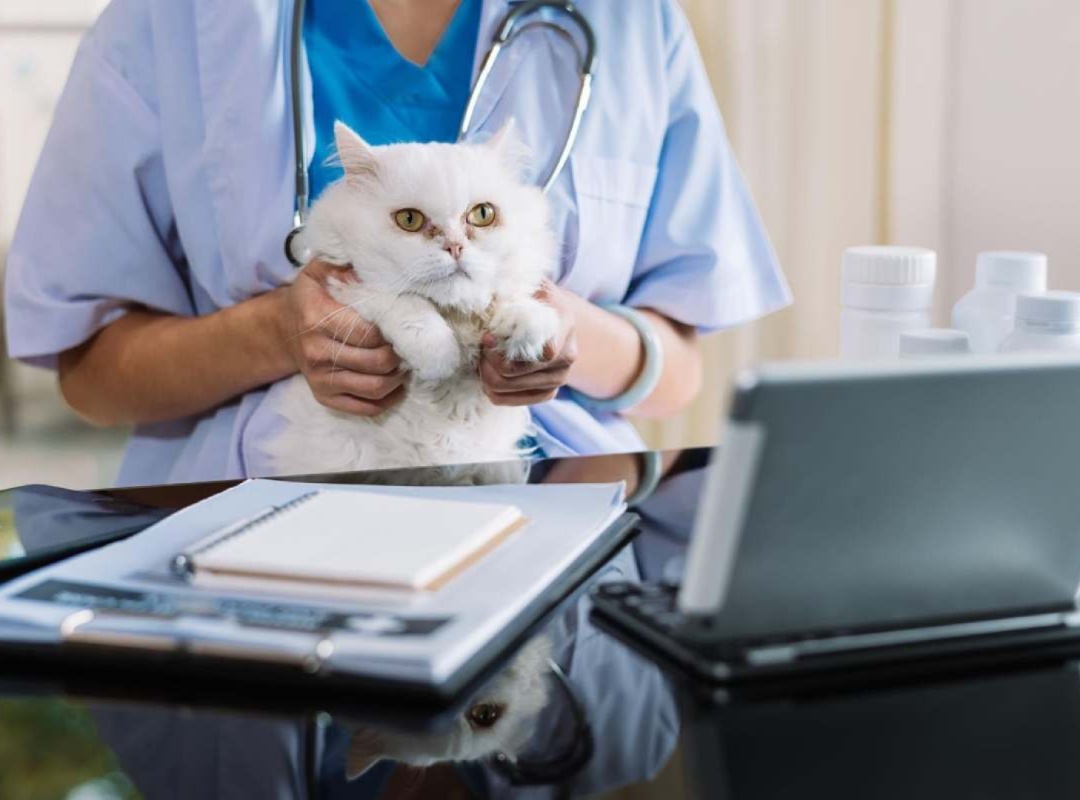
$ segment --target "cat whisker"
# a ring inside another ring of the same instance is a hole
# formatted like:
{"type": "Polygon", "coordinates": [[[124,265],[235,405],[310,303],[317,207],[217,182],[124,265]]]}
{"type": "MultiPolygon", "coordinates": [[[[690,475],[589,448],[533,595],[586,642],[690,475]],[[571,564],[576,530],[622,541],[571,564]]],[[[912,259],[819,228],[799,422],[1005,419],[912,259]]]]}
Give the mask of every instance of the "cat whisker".
{"type": "MultiPolygon", "coordinates": [[[[346,341],[352,334],[356,326],[364,318],[358,313],[343,337],[339,337],[340,325],[335,331],[334,337],[337,341],[338,346],[332,360],[331,369],[331,375],[339,371],[337,365],[340,355],[347,343],[346,341]]],[[[376,318],[367,320],[368,328],[364,333],[364,337],[379,325],[380,320],[393,308],[393,301],[387,308],[382,315],[376,318]]],[[[395,303],[405,292],[403,291],[410,282],[406,277],[400,280],[400,290],[387,292],[392,296],[395,303]]],[[[345,307],[354,308],[364,301],[358,301],[345,307]]]]}
{"type": "Polygon", "coordinates": [[[305,329],[298,330],[296,334],[287,338],[287,341],[290,341],[301,336],[314,331],[336,316],[337,316],[353,307],[349,305],[345,305],[324,317],[309,327],[305,329]]]}

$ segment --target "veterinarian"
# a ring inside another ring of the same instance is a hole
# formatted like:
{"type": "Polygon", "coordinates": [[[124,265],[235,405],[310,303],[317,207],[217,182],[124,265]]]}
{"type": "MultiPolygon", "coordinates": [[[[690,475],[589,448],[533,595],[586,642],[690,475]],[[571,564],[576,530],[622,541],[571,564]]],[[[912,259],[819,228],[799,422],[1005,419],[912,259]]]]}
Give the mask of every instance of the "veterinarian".
{"type": "MultiPolygon", "coordinates": [[[[135,426],[118,481],[123,484],[199,480],[246,475],[245,440],[258,436],[257,412],[268,384],[301,371],[323,404],[362,416],[384,413],[405,391],[395,355],[377,333],[322,322],[338,308],[323,286],[333,267],[309,263],[297,277],[282,248],[296,208],[290,73],[292,0],[113,0],[81,45],[28,193],[8,262],[6,299],[10,355],[58,371],[61,391],[77,413],[98,424],[135,426]]],[[[641,443],[628,418],[674,416],[694,398],[702,380],[699,334],[741,324],[787,305],[790,296],[729,145],[693,37],[676,0],[580,0],[579,9],[595,33],[597,54],[593,93],[570,158],[548,194],[563,255],[556,281],[545,296],[564,321],[542,364],[521,368],[488,351],[480,372],[493,403],[531,405],[540,450],[552,456],[636,449],[641,443]]],[[[304,19],[301,81],[313,193],[340,174],[325,165],[333,120],[339,117],[371,142],[454,140],[474,75],[511,0],[309,0],[304,19]]],[[[512,116],[535,152],[548,153],[563,140],[579,77],[562,36],[540,28],[504,52],[476,108],[472,128],[482,136],[512,116]]]]}

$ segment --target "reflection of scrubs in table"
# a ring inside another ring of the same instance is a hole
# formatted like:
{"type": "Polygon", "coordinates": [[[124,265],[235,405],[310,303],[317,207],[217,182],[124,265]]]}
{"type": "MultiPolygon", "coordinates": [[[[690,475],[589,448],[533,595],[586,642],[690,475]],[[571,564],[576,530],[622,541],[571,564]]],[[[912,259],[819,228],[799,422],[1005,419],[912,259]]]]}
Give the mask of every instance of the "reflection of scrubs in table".
{"type": "MultiPolygon", "coordinates": [[[[294,274],[281,249],[294,210],[288,43],[292,4],[234,0],[227,3],[115,0],[83,42],[58,109],[11,247],[7,277],[8,344],[12,355],[37,364],[55,366],[56,354],[77,345],[136,305],[183,316],[209,313],[284,284],[294,274]]],[[[633,4],[583,0],[578,5],[596,32],[599,50],[593,97],[570,161],[549,194],[560,249],[559,282],[589,300],[647,307],[706,331],[736,326],[787,304],[788,292],[729,146],[689,27],[675,0],[642,0],[633,4]]],[[[244,443],[261,435],[256,413],[266,393],[261,389],[197,417],[137,427],[121,472],[121,483],[168,482],[250,474],[244,443]]],[[[533,150],[546,154],[561,138],[576,88],[573,62],[553,34],[536,34],[507,51],[475,113],[476,130],[488,135],[512,115],[533,150]]],[[[641,443],[630,422],[615,415],[598,414],[563,397],[532,408],[540,445],[551,455],[637,449],[641,443]]],[[[505,0],[482,0],[472,69],[487,50],[495,27],[513,4],[505,0]]],[[[313,87],[305,57],[303,95],[310,110],[313,87]]],[[[314,118],[306,119],[307,142],[316,141],[314,118]]]]}

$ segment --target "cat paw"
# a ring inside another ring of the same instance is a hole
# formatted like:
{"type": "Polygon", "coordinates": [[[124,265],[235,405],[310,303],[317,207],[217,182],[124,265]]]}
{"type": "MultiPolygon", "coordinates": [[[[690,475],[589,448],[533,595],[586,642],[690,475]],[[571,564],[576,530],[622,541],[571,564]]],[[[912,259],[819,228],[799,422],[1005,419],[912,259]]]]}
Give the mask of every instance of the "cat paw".
{"type": "Polygon", "coordinates": [[[450,378],[461,369],[463,361],[461,348],[451,330],[447,329],[436,334],[430,332],[425,335],[412,336],[405,342],[399,340],[394,347],[405,364],[418,379],[425,381],[438,382],[450,378]]]}
{"type": "Polygon", "coordinates": [[[535,300],[530,301],[510,303],[499,306],[492,318],[490,325],[491,331],[500,342],[499,349],[507,359],[514,361],[538,361],[542,359],[545,345],[559,334],[560,320],[557,312],[550,306],[535,300]]]}

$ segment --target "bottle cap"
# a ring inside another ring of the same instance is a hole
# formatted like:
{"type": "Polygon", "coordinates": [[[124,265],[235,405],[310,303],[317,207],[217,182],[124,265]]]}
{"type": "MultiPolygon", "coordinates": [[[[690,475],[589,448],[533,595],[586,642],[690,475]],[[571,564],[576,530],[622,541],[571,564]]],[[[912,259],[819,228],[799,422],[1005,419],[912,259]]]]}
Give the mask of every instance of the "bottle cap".
{"type": "Polygon", "coordinates": [[[1016,314],[1017,321],[1039,325],[1062,326],[1071,326],[1080,324],[1080,293],[1065,291],[1050,291],[1045,293],[1031,294],[1022,294],[1017,297],[1016,314]]]}
{"type": "Polygon", "coordinates": [[[931,306],[936,269],[936,255],[933,251],[921,248],[881,246],[852,247],[845,251],[842,264],[842,303],[847,308],[900,312],[926,310],[931,306]]]}
{"type": "Polygon", "coordinates": [[[934,283],[936,269],[936,254],[929,249],[885,246],[851,247],[845,251],[842,266],[843,280],[847,282],[877,285],[900,286],[914,286],[934,283]]]}
{"type": "Polygon", "coordinates": [[[1012,251],[994,251],[980,253],[977,258],[976,267],[976,288],[1000,288],[1022,293],[1042,293],[1046,291],[1047,281],[1047,256],[1043,253],[1012,251]]]}
{"type": "Polygon", "coordinates": [[[954,329],[930,328],[904,332],[900,334],[899,343],[900,356],[954,355],[971,353],[970,338],[966,332],[954,329]]]}

